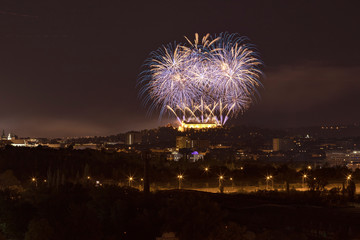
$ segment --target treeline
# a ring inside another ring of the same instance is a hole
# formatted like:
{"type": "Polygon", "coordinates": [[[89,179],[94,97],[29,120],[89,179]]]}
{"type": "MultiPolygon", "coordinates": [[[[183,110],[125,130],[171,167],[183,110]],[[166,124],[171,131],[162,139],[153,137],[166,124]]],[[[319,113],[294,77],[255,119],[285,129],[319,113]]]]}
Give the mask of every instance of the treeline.
{"type": "MultiPolygon", "coordinates": [[[[139,152],[112,152],[91,150],[53,149],[41,147],[33,148],[22,148],[8,146],[0,151],[0,188],[13,185],[19,181],[24,187],[34,185],[33,177],[37,185],[56,186],[62,185],[66,182],[77,184],[91,181],[99,180],[100,182],[108,181],[113,184],[127,182],[129,176],[133,176],[135,184],[141,185],[140,179],[144,177],[144,160],[139,152]]],[[[306,185],[312,186],[320,181],[323,186],[333,181],[344,182],[351,173],[351,180],[360,181],[360,173],[359,169],[353,173],[345,167],[324,168],[314,168],[308,169],[307,165],[296,165],[255,161],[244,161],[232,159],[221,161],[217,159],[207,158],[203,161],[191,163],[185,161],[175,162],[168,161],[165,156],[153,154],[150,160],[149,172],[150,182],[177,186],[177,176],[180,172],[184,177],[183,186],[195,184],[202,186],[206,183],[213,186],[218,184],[219,175],[224,175],[224,184],[240,186],[245,185],[265,185],[266,177],[270,175],[275,186],[283,186],[287,184],[302,183],[303,175],[306,174],[306,185]]]]}
{"type": "Polygon", "coordinates": [[[339,208],[333,205],[329,209],[327,198],[318,191],[303,192],[260,192],[245,195],[239,194],[228,195],[176,190],[145,194],[135,189],[108,185],[100,187],[66,184],[57,189],[42,187],[27,190],[20,193],[9,189],[0,191],[0,239],[52,240],[73,239],[79,240],[100,239],[108,240],[115,239],[148,239],[152,240],[166,232],[173,232],[181,240],[223,240],[308,239],[349,239],[360,235],[357,225],[360,219],[360,213],[347,208],[339,208]]]}
{"type": "Polygon", "coordinates": [[[142,168],[143,164],[138,153],[119,153],[91,150],[72,150],[71,148],[65,149],[53,149],[41,147],[33,148],[25,148],[6,146],[5,149],[0,150],[0,169],[3,171],[8,170],[12,170],[16,178],[23,182],[29,181],[33,177],[44,179],[58,175],[64,175],[67,181],[75,181],[79,178],[83,178],[85,174],[91,174],[91,176],[96,176],[106,178],[113,178],[119,176],[131,169],[135,169],[142,168]]]}

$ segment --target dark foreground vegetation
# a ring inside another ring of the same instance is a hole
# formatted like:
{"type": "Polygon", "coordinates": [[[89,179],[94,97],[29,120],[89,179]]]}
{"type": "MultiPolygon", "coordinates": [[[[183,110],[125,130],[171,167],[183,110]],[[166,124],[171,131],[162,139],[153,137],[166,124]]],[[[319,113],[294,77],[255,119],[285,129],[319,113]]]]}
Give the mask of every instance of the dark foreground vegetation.
{"type": "Polygon", "coordinates": [[[137,179],[131,185],[138,188],[141,184],[140,180],[144,172],[144,161],[138,152],[122,153],[90,150],[78,151],[70,149],[24,148],[6,147],[0,150],[0,239],[53,240],[74,239],[105,239],[155,239],[167,232],[173,232],[181,240],[235,240],[240,239],[251,240],[274,239],[353,239],[360,238],[360,230],[358,226],[360,219],[359,199],[354,182],[360,178],[359,170],[352,173],[345,168],[312,168],[311,170],[301,166],[258,162],[246,162],[231,160],[220,161],[208,159],[198,163],[170,162],[160,156],[152,156],[148,171],[151,183],[164,184],[176,188],[178,179],[176,177],[179,172],[184,172],[183,186],[190,185],[196,182],[218,184],[219,172],[228,178],[224,184],[264,184],[264,176],[269,173],[274,177],[275,189],[284,186],[282,191],[259,191],[248,194],[219,194],[181,190],[156,191],[145,193],[135,188],[127,187],[129,173],[133,173],[137,179]],[[308,191],[302,192],[292,190],[288,183],[302,184],[302,176],[305,172],[309,176],[306,181],[308,191]],[[331,181],[343,181],[343,187],[328,190],[324,187],[331,181]],[[210,172],[204,172],[204,166],[209,166],[210,172]],[[345,181],[347,174],[352,174],[351,179],[345,181]],[[228,181],[231,175],[233,182],[228,181]]]}
{"type": "Polygon", "coordinates": [[[0,192],[0,221],[1,239],[51,240],[64,239],[153,239],[165,232],[174,232],[181,239],[213,239],[219,240],[254,239],[353,239],[360,236],[358,225],[360,221],[360,209],[349,206],[347,196],[339,194],[328,195],[318,191],[300,192],[258,192],[251,194],[217,194],[180,190],[162,191],[146,194],[135,189],[113,186],[91,187],[79,185],[66,184],[57,189],[42,187],[26,190],[20,193],[8,189],[0,192]]]}

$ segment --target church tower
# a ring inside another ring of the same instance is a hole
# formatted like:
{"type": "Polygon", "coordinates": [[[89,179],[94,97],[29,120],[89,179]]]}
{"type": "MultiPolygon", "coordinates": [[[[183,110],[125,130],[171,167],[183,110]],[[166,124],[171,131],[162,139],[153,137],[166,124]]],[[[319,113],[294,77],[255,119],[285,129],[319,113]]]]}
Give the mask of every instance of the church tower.
{"type": "Polygon", "coordinates": [[[7,140],[7,137],[4,130],[3,131],[1,136],[1,140],[7,140]]]}

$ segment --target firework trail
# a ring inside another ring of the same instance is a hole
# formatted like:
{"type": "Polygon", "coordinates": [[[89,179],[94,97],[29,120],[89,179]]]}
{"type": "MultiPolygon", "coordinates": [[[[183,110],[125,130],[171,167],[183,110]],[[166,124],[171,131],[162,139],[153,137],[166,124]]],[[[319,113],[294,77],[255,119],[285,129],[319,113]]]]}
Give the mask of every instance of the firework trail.
{"type": "Polygon", "coordinates": [[[214,38],[208,34],[201,39],[195,33],[195,40],[191,41],[185,37],[187,42],[183,44],[168,44],[151,53],[149,58],[145,63],[146,68],[140,75],[139,81],[140,89],[140,95],[145,103],[150,105],[150,111],[160,108],[160,117],[166,112],[174,114],[179,122],[213,123],[224,125],[228,119],[242,113],[251,105],[258,95],[257,89],[261,84],[260,79],[262,74],[261,69],[262,63],[252,45],[248,43],[247,38],[234,34],[222,33],[214,38]]]}

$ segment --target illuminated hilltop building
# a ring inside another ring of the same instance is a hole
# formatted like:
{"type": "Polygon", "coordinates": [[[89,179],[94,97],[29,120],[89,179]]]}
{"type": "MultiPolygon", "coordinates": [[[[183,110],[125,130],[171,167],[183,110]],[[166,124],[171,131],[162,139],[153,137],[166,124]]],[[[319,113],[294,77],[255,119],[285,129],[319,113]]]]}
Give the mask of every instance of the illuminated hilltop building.
{"type": "Polygon", "coordinates": [[[182,132],[184,131],[193,129],[198,130],[204,130],[216,128],[223,126],[220,124],[208,122],[209,123],[198,123],[186,122],[182,121],[181,125],[179,126],[178,130],[182,132]]]}

